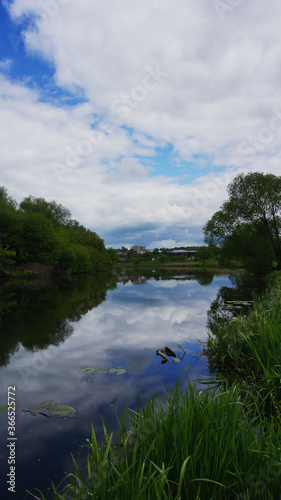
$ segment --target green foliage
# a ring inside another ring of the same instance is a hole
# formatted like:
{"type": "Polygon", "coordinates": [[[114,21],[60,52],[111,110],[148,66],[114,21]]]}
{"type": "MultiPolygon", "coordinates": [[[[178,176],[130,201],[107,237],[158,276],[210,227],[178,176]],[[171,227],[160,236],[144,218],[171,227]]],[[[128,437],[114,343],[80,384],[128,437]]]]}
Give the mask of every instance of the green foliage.
{"type": "Polygon", "coordinates": [[[22,224],[20,231],[21,244],[20,249],[25,260],[39,262],[53,265],[57,262],[54,260],[54,252],[56,245],[55,229],[50,220],[44,217],[41,213],[29,212],[23,217],[22,224]]]}
{"type": "Polygon", "coordinates": [[[66,208],[61,205],[56,203],[55,201],[49,202],[42,198],[37,198],[30,196],[24,199],[20,204],[20,209],[27,213],[30,212],[43,215],[45,219],[46,218],[50,220],[52,224],[57,225],[64,225],[68,223],[71,215],[70,211],[66,208]]]}
{"type": "Polygon", "coordinates": [[[126,369],[119,369],[113,368],[109,369],[93,368],[83,368],[85,369],[81,369],[79,372],[83,374],[95,373],[107,373],[117,375],[121,375],[126,373],[126,369]]]}
{"type": "Polygon", "coordinates": [[[256,172],[245,175],[239,174],[228,187],[229,198],[205,225],[203,229],[206,243],[210,245],[216,245],[220,247],[224,259],[232,260],[238,257],[246,268],[254,272],[267,273],[272,266],[273,258],[277,263],[277,268],[281,270],[281,219],[280,215],[281,205],[281,177],[256,172]]]}
{"type": "MultiPolygon", "coordinates": [[[[30,351],[45,349],[53,345],[57,346],[73,333],[72,322],[80,321],[81,317],[104,301],[108,290],[116,288],[116,277],[111,273],[102,272],[97,274],[90,273],[73,275],[68,279],[64,276],[44,286],[24,287],[24,293],[22,293],[22,286],[18,287],[5,280],[0,280],[0,330],[6,334],[1,336],[0,366],[8,364],[10,356],[16,353],[19,345],[30,351]]],[[[33,371],[28,368],[23,368],[23,376],[28,378],[33,371]]]]}
{"type": "Polygon", "coordinates": [[[74,461],[76,474],[68,474],[65,479],[68,485],[55,489],[53,499],[71,498],[75,499],[90,498],[99,500],[120,499],[128,500],[181,499],[192,500],[196,499],[229,500],[236,498],[256,498],[262,493],[263,498],[278,498],[280,489],[279,470],[281,435],[280,429],[276,431],[272,423],[265,428],[261,423],[251,421],[248,412],[243,409],[237,387],[225,392],[219,392],[215,389],[204,393],[199,393],[189,384],[187,392],[183,395],[177,382],[170,395],[165,395],[164,401],[159,398],[148,401],[144,408],[132,413],[130,431],[126,430],[126,411],[122,418],[118,442],[113,439],[113,433],[109,433],[104,424],[104,443],[99,445],[93,428],[89,443],[87,472],[85,476],[74,461]],[[261,470],[267,481],[260,483],[261,470]]]}
{"type": "Polygon", "coordinates": [[[15,263],[14,258],[16,254],[17,253],[13,250],[9,250],[9,247],[4,247],[4,246],[0,244],[0,276],[6,274],[5,270],[3,266],[3,265],[8,264],[10,265],[15,263]]]}
{"type": "Polygon", "coordinates": [[[223,264],[227,264],[233,260],[233,258],[249,271],[258,274],[264,275],[268,273],[272,270],[272,264],[274,260],[274,251],[269,236],[252,225],[244,223],[237,227],[232,233],[231,238],[227,238],[223,243],[220,256],[220,262],[223,264]]]}
{"type": "Polygon", "coordinates": [[[158,259],[158,260],[161,264],[166,263],[169,259],[168,255],[167,254],[162,252],[159,256],[158,259]]]}
{"type": "Polygon", "coordinates": [[[206,260],[211,259],[213,255],[212,248],[207,246],[203,246],[198,248],[195,254],[195,260],[202,260],[205,266],[206,260]]]}
{"type": "Polygon", "coordinates": [[[218,372],[231,382],[242,382],[245,396],[254,406],[254,410],[265,415],[269,414],[281,417],[281,389],[280,385],[281,375],[281,309],[280,305],[281,297],[281,284],[277,282],[272,289],[266,291],[265,295],[255,299],[254,304],[247,317],[241,315],[231,321],[218,322],[214,335],[209,334],[207,346],[209,358],[213,372],[218,372]]]}
{"type": "Polygon", "coordinates": [[[0,186],[0,204],[1,210],[3,207],[7,207],[11,209],[11,210],[15,210],[17,208],[17,204],[15,200],[7,194],[7,190],[2,186],[1,188],[0,186]]]}
{"type": "Polygon", "coordinates": [[[61,404],[57,404],[54,400],[47,400],[49,401],[44,401],[38,404],[39,405],[34,405],[28,408],[28,410],[24,410],[25,412],[32,413],[33,416],[39,415],[43,415],[49,418],[73,418],[78,413],[77,409],[71,406],[61,404]],[[50,413],[46,413],[46,409],[48,412],[50,413]],[[44,412],[41,411],[44,410],[44,412]]]}
{"type": "MultiPolygon", "coordinates": [[[[37,262],[48,265],[53,268],[70,271],[74,273],[86,273],[92,270],[101,270],[114,267],[117,261],[117,256],[113,249],[106,250],[103,240],[93,231],[87,229],[76,221],[70,219],[70,211],[54,201],[48,202],[42,198],[26,197],[21,203],[18,210],[15,202],[7,194],[3,186],[0,190],[0,242],[10,247],[10,252],[14,252],[16,263],[37,262]]],[[[3,252],[0,251],[0,266],[3,252]]]]}
{"type": "Polygon", "coordinates": [[[2,404],[4,405],[0,405],[0,418],[2,417],[2,413],[10,411],[8,410],[9,406],[8,404],[2,404]]]}

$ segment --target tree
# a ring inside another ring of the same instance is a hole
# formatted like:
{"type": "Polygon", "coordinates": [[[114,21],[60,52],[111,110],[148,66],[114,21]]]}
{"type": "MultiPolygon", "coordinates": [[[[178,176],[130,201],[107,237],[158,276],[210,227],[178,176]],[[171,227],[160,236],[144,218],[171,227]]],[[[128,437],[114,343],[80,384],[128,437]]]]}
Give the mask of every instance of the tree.
{"type": "Polygon", "coordinates": [[[57,260],[57,239],[55,233],[54,227],[50,221],[41,214],[31,212],[26,214],[22,219],[22,225],[18,233],[20,240],[19,250],[21,254],[22,259],[26,261],[40,262],[46,264],[55,265],[57,260]]]}
{"type": "Polygon", "coordinates": [[[36,198],[32,196],[27,196],[20,204],[20,209],[26,212],[40,213],[41,214],[48,219],[55,225],[63,225],[69,223],[71,213],[68,209],[59,204],[54,201],[48,202],[43,198],[36,198]]]}
{"type": "Polygon", "coordinates": [[[264,262],[264,269],[268,269],[270,260],[274,257],[277,263],[277,269],[281,270],[281,219],[280,215],[281,207],[281,178],[274,175],[255,172],[247,174],[239,174],[228,187],[229,198],[205,225],[203,229],[206,244],[220,246],[224,255],[232,253],[232,258],[236,257],[235,253],[240,247],[240,256],[245,261],[248,254],[248,265],[252,257],[252,266],[256,270],[264,262]],[[254,260],[256,260],[256,266],[253,266],[254,260]],[[261,262],[262,257],[266,260],[261,262]]]}
{"type": "Polygon", "coordinates": [[[0,204],[1,210],[4,206],[12,209],[16,209],[17,208],[17,204],[15,200],[12,197],[8,196],[6,188],[2,187],[0,187],[0,204]]]}
{"type": "Polygon", "coordinates": [[[5,275],[5,268],[2,266],[8,264],[12,265],[16,262],[12,259],[15,257],[16,253],[14,250],[10,250],[8,246],[4,247],[1,243],[0,246],[0,275],[3,274],[5,275]]]}
{"type": "Polygon", "coordinates": [[[205,267],[205,262],[213,256],[213,253],[211,247],[203,246],[197,249],[195,253],[195,259],[198,260],[203,260],[203,264],[205,267]]]}

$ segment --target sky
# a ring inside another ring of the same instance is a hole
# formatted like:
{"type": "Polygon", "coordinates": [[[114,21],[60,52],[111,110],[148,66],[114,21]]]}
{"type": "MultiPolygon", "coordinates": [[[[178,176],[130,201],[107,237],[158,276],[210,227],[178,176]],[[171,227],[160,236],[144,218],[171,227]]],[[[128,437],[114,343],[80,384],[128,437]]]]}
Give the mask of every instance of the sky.
{"type": "Polygon", "coordinates": [[[114,247],[141,245],[151,248],[171,247],[204,244],[203,227],[227,198],[227,187],[237,174],[256,171],[281,175],[281,150],[280,145],[281,123],[281,5],[279,0],[144,0],[140,1],[124,0],[1,0],[0,5],[0,183],[17,202],[30,195],[56,201],[69,209],[73,218],[102,237],[106,245],[114,247]]]}

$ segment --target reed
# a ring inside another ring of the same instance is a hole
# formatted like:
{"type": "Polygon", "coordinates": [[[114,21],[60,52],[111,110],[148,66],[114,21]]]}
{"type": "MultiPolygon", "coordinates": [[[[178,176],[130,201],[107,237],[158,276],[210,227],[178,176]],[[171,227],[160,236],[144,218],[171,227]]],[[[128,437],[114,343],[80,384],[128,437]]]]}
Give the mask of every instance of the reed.
{"type": "Polygon", "coordinates": [[[247,317],[239,317],[228,322],[218,324],[215,335],[208,334],[207,350],[212,373],[217,373],[230,383],[240,383],[246,401],[265,416],[273,416],[280,418],[281,404],[281,292],[280,281],[276,280],[273,286],[267,290],[262,297],[255,297],[252,309],[247,317]]]}
{"type": "Polygon", "coordinates": [[[170,395],[166,394],[164,399],[152,397],[143,408],[131,413],[129,429],[127,424],[128,412],[124,413],[120,426],[118,443],[113,443],[113,437],[104,426],[104,443],[99,446],[93,428],[91,438],[88,442],[88,464],[87,473],[84,477],[75,463],[76,474],[70,474],[65,478],[66,486],[61,485],[54,489],[54,499],[85,499],[160,500],[171,499],[175,500],[216,499],[245,499],[256,498],[260,495],[265,499],[273,499],[278,497],[280,488],[280,467],[281,431],[277,432],[273,424],[268,423],[266,427],[250,420],[244,409],[237,386],[220,393],[215,389],[198,393],[190,383],[185,395],[180,391],[180,384],[176,384],[170,395]]]}

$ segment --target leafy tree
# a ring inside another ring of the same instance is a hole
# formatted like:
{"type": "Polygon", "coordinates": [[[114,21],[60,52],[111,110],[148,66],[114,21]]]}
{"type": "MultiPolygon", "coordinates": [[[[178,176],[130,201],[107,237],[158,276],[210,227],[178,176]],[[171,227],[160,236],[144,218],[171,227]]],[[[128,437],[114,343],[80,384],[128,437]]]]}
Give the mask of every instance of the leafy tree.
{"type": "Polygon", "coordinates": [[[213,255],[213,253],[211,247],[205,246],[201,246],[203,247],[199,247],[195,254],[195,259],[198,260],[203,260],[203,264],[205,267],[205,264],[206,260],[211,258],[213,255]]]}
{"type": "Polygon", "coordinates": [[[21,240],[20,248],[22,252],[22,255],[26,261],[35,261],[52,265],[56,264],[54,258],[57,242],[54,228],[51,222],[41,214],[30,212],[23,218],[22,225],[19,232],[21,240]]]}
{"type": "Polygon", "coordinates": [[[75,220],[70,219],[70,211],[54,201],[48,202],[44,199],[31,196],[25,197],[18,208],[16,203],[7,193],[5,187],[0,187],[0,245],[2,245],[0,252],[0,261],[8,257],[8,249],[4,252],[3,248],[11,248],[17,263],[28,262],[39,262],[63,270],[70,270],[75,273],[80,273],[111,268],[116,265],[117,259],[116,252],[112,249],[106,249],[104,242],[95,232],[85,228],[75,220]]]}
{"type": "Polygon", "coordinates": [[[20,209],[26,212],[40,213],[41,214],[48,219],[55,225],[61,225],[65,224],[69,222],[71,213],[68,209],[59,204],[54,201],[48,202],[43,198],[37,198],[30,196],[25,198],[20,204],[20,209]]]}
{"type": "Polygon", "coordinates": [[[240,256],[245,264],[253,270],[266,272],[274,257],[277,263],[277,268],[281,270],[281,219],[280,215],[281,205],[281,178],[274,175],[255,172],[256,173],[242,174],[238,175],[228,187],[229,198],[205,225],[203,229],[206,243],[210,245],[217,245],[221,247],[222,255],[232,255],[232,259],[236,257],[235,253],[240,256]],[[262,270],[258,268],[262,265],[262,270]]]}
{"type": "Polygon", "coordinates": [[[16,254],[17,253],[13,250],[11,250],[7,247],[2,246],[4,245],[0,245],[0,275],[3,274],[5,275],[5,269],[3,266],[6,264],[10,264],[10,265],[15,263],[15,261],[13,260],[16,254]]]}
{"type": "Polygon", "coordinates": [[[105,250],[104,242],[95,232],[85,228],[84,226],[79,224],[76,220],[71,220],[67,223],[66,227],[69,231],[70,236],[72,241],[76,243],[95,248],[101,251],[105,250]]]}
{"type": "Polygon", "coordinates": [[[246,269],[256,274],[266,274],[272,270],[272,264],[275,258],[273,249],[268,236],[262,232],[258,231],[252,224],[248,224],[244,223],[237,227],[234,231],[231,238],[226,239],[221,249],[220,259],[222,264],[227,265],[234,259],[236,261],[241,262],[246,269]]]}
{"type": "Polygon", "coordinates": [[[118,257],[115,250],[111,247],[107,249],[107,254],[109,262],[112,265],[116,265],[118,262],[118,257]]]}
{"type": "Polygon", "coordinates": [[[11,209],[15,209],[17,208],[17,204],[15,200],[12,197],[8,196],[6,188],[2,187],[0,187],[0,205],[1,211],[4,206],[5,206],[11,209]]]}
{"type": "Polygon", "coordinates": [[[16,202],[8,195],[6,190],[4,187],[0,187],[0,241],[7,245],[12,246],[10,245],[9,236],[16,221],[17,209],[16,211],[17,206],[16,202]]]}
{"type": "Polygon", "coordinates": [[[169,259],[168,255],[165,253],[163,252],[159,255],[158,260],[159,262],[163,264],[164,263],[166,263],[169,259]]]}

